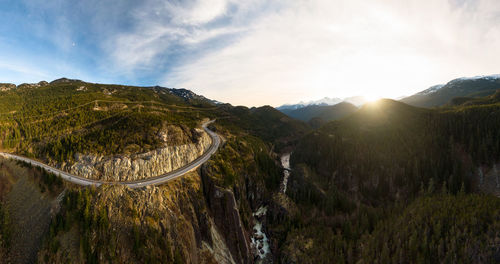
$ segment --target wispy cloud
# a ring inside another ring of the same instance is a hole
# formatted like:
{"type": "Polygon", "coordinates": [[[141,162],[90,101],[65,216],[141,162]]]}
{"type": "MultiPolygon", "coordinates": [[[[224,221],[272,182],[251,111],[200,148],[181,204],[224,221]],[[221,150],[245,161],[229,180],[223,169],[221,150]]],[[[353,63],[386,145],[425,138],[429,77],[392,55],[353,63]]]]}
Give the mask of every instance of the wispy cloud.
{"type": "Polygon", "coordinates": [[[139,69],[144,70],[162,68],[163,64],[170,66],[164,70],[184,63],[177,58],[189,59],[195,56],[203,55],[209,52],[229,44],[225,40],[232,36],[240,34],[248,29],[249,13],[256,10],[263,4],[258,1],[247,1],[243,4],[230,0],[163,1],[151,0],[136,8],[132,13],[131,19],[133,23],[130,30],[123,31],[107,37],[104,47],[111,56],[111,61],[116,69],[132,74],[139,69]],[[209,46],[205,44],[211,42],[209,46]]]}

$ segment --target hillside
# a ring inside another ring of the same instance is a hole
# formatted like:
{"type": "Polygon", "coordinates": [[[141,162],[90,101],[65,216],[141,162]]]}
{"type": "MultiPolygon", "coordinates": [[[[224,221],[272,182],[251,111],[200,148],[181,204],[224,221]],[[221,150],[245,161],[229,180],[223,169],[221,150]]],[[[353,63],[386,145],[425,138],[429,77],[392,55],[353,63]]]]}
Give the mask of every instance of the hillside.
{"type": "MultiPolygon", "coordinates": [[[[500,261],[494,242],[500,240],[498,234],[490,232],[498,225],[498,185],[500,161],[500,105],[498,94],[480,98],[463,98],[437,109],[419,108],[386,98],[360,107],[344,104],[353,112],[340,119],[328,122],[313,130],[305,123],[290,117],[269,106],[254,108],[213,103],[186,90],[93,84],[64,79],[55,82],[12,87],[0,93],[0,100],[4,109],[2,133],[4,150],[16,152],[67,168],[98,168],[91,158],[110,159],[118,164],[109,175],[130,175],[132,166],[147,167],[150,160],[196,157],[207,140],[198,127],[202,120],[217,119],[209,127],[223,138],[223,142],[215,154],[201,168],[162,185],[131,189],[118,185],[104,185],[96,189],[72,185],[42,170],[20,163],[0,159],[0,255],[29,263],[35,259],[41,263],[118,263],[130,261],[141,263],[385,263],[389,260],[411,263],[466,259],[481,263],[500,261]],[[17,221],[25,215],[36,215],[40,221],[17,221]],[[285,163],[290,152],[291,171],[284,172],[285,163]],[[466,244],[452,244],[455,239],[465,239],[466,244]],[[29,235],[22,230],[38,230],[29,235]],[[55,135],[44,138],[42,132],[55,135]],[[451,222],[447,215],[452,215],[456,221],[451,222]],[[10,100],[20,100],[10,105],[10,100]],[[485,240],[487,244],[475,245],[485,240]]],[[[150,177],[158,171],[148,168],[150,177]]]]}
{"type": "Polygon", "coordinates": [[[249,108],[241,106],[233,107],[229,105],[219,107],[219,113],[221,116],[218,123],[226,127],[230,130],[237,131],[243,130],[245,133],[254,135],[268,142],[272,142],[277,148],[277,153],[284,147],[295,142],[303,136],[310,128],[303,122],[296,120],[269,106],[257,107],[249,108]]]}
{"type": "MultiPolygon", "coordinates": [[[[71,154],[77,152],[93,152],[113,154],[126,152],[128,147],[144,151],[158,147],[157,133],[168,124],[179,125],[179,120],[188,127],[195,127],[208,109],[215,107],[210,101],[199,96],[173,89],[157,87],[135,87],[116,85],[105,85],[88,83],[77,80],[60,79],[50,83],[42,82],[35,84],[22,84],[15,88],[0,93],[0,119],[3,124],[0,133],[0,139],[4,149],[14,149],[19,152],[40,157],[49,155],[53,158],[71,158],[71,154]]],[[[180,133],[178,142],[168,142],[174,145],[193,140],[180,133]]]]}
{"type": "Polygon", "coordinates": [[[302,121],[307,122],[314,118],[318,118],[325,122],[336,120],[340,119],[351,114],[357,110],[358,108],[352,104],[346,102],[342,102],[334,105],[311,105],[291,110],[280,110],[284,113],[289,116],[302,121]]]}
{"type": "Polygon", "coordinates": [[[61,213],[52,223],[51,227],[54,231],[41,252],[40,259],[50,263],[73,261],[91,262],[102,259],[112,262],[134,261],[144,263],[253,263],[261,255],[266,259],[271,260],[273,256],[269,254],[255,253],[262,249],[251,243],[251,239],[258,239],[253,230],[257,220],[255,213],[260,207],[273,203],[272,194],[278,191],[281,178],[281,171],[271,154],[272,142],[280,141],[297,132],[278,128],[281,121],[284,125],[296,123],[277,111],[269,108],[258,109],[236,108],[226,105],[221,122],[213,123],[213,129],[225,138],[225,143],[211,160],[199,170],[165,185],[137,190],[131,190],[118,186],[104,186],[95,190],[83,188],[71,188],[64,201],[61,213]],[[265,130],[261,128],[273,120],[276,127],[268,127],[264,136],[270,137],[272,141],[264,141],[258,137],[265,130]],[[253,130],[237,127],[243,119],[253,130]],[[80,242],[69,242],[68,237],[79,237],[80,242]],[[120,228],[110,229],[111,225],[120,228]]]}
{"type": "Polygon", "coordinates": [[[500,87],[500,80],[499,76],[495,75],[493,76],[482,76],[470,78],[461,78],[453,80],[444,85],[438,85],[408,97],[401,99],[400,101],[408,104],[420,107],[436,107],[444,105],[450,102],[454,97],[480,97],[494,94],[500,87]]]}
{"type": "Polygon", "coordinates": [[[449,104],[451,106],[463,106],[484,105],[488,105],[495,104],[500,102],[500,89],[498,89],[495,93],[489,96],[476,98],[472,97],[456,97],[451,100],[449,104]]]}
{"type": "MultiPolygon", "coordinates": [[[[410,263],[418,262],[437,263],[445,258],[456,259],[457,254],[466,259],[497,259],[498,247],[491,249],[487,246],[472,250],[466,247],[451,247],[441,248],[427,240],[415,236],[441,223],[444,216],[438,213],[442,210],[452,210],[447,203],[461,199],[454,196],[462,193],[467,197],[475,192],[490,192],[497,195],[498,187],[494,181],[496,169],[500,164],[500,109],[498,103],[461,106],[437,110],[418,108],[391,100],[380,100],[374,103],[367,104],[354,114],[342,120],[331,122],[304,137],[293,152],[291,159],[293,169],[286,192],[298,207],[302,216],[294,216],[300,219],[282,245],[287,261],[325,263],[324,259],[334,259],[338,262],[356,263],[361,260],[378,263],[387,263],[387,258],[405,259],[410,263]],[[450,198],[441,204],[439,197],[427,198],[424,206],[438,202],[433,209],[422,209],[411,202],[421,197],[438,193],[452,194],[450,198]],[[401,223],[408,223],[409,218],[423,219],[424,215],[433,218],[426,224],[421,221],[412,222],[416,231],[404,233],[401,223]],[[312,245],[326,245],[317,247],[306,247],[297,240],[308,241],[312,245]],[[419,246],[416,250],[414,245],[429,245],[430,255],[419,246]],[[364,243],[368,237],[374,238],[364,243]],[[389,244],[396,240],[401,242],[389,244]]],[[[449,245],[457,234],[454,228],[452,231],[443,231],[435,241],[449,245]]],[[[499,199],[495,197],[475,198],[470,197],[466,206],[479,207],[489,199],[499,199]]],[[[460,229],[474,228],[468,225],[468,215],[458,215],[450,211],[453,217],[460,218],[460,229]]],[[[476,220],[479,225],[491,228],[493,216],[476,220]]],[[[468,241],[481,241],[486,234],[480,231],[468,236],[468,241]]],[[[492,209],[486,209],[482,212],[490,212],[500,209],[495,202],[492,209]]],[[[500,237],[493,234],[486,239],[491,242],[500,237]]]]}
{"type": "Polygon", "coordinates": [[[372,263],[419,262],[430,263],[438,261],[455,263],[498,263],[500,250],[498,246],[498,236],[495,231],[500,227],[499,215],[500,201],[497,197],[484,195],[468,195],[460,194],[456,196],[444,194],[421,197],[408,206],[402,213],[380,223],[371,234],[363,238],[366,243],[361,254],[363,260],[372,263]]]}
{"type": "MultiPolygon", "coordinates": [[[[271,107],[249,108],[214,104],[209,100],[188,91],[156,87],[136,87],[113,85],[92,84],[76,80],[63,79],[48,83],[14,86],[0,93],[3,121],[6,126],[1,127],[3,150],[16,152],[67,168],[100,168],[95,164],[89,164],[90,157],[108,158],[118,161],[142,159],[145,153],[154,153],[143,162],[161,158],[154,150],[164,150],[169,156],[194,156],[192,149],[179,147],[205,142],[197,128],[203,119],[217,119],[211,128],[224,138],[224,143],[213,158],[200,169],[162,186],[133,190],[118,186],[104,186],[95,189],[71,185],[50,174],[42,173],[50,186],[57,184],[64,189],[53,215],[44,214],[46,232],[39,233],[45,242],[33,240],[35,256],[42,263],[82,262],[93,263],[102,260],[113,262],[133,261],[137,262],[214,263],[252,263],[256,259],[273,259],[272,255],[263,251],[252,240],[263,242],[253,231],[259,217],[254,214],[260,207],[273,203],[273,193],[278,193],[282,174],[273,152],[296,141],[309,130],[306,124],[288,117],[271,107]]],[[[21,254],[10,234],[20,231],[9,221],[16,212],[2,202],[0,206],[0,254],[21,254]]],[[[113,175],[121,175],[131,169],[128,164],[113,167],[113,175]]],[[[0,165],[0,176],[8,174],[9,168],[0,165]]],[[[35,197],[36,190],[26,189],[24,195],[35,197]]],[[[27,208],[26,215],[35,215],[34,208],[27,208]]],[[[35,228],[33,222],[27,222],[25,229],[35,228]]],[[[10,181],[4,177],[0,182],[5,185],[10,181]]]]}

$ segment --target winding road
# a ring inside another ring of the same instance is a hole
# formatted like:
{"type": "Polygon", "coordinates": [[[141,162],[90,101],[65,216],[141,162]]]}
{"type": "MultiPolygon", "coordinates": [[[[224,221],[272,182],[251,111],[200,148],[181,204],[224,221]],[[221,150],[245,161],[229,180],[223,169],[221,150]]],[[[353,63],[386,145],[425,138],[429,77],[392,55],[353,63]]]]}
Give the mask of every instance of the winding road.
{"type": "Polygon", "coordinates": [[[0,156],[12,159],[26,162],[34,166],[40,167],[61,177],[62,179],[75,184],[85,186],[91,186],[89,185],[99,186],[103,184],[117,184],[124,185],[130,188],[139,188],[151,185],[159,185],[181,176],[197,168],[204,163],[209,160],[212,155],[217,151],[221,141],[220,137],[214,132],[210,130],[207,126],[216,120],[212,120],[204,123],[202,126],[204,130],[208,133],[212,140],[212,144],[205,153],[190,163],[173,171],[154,177],[135,181],[119,182],[109,182],[89,179],[74,175],[42,163],[38,161],[28,158],[8,153],[0,152],[0,156]]]}

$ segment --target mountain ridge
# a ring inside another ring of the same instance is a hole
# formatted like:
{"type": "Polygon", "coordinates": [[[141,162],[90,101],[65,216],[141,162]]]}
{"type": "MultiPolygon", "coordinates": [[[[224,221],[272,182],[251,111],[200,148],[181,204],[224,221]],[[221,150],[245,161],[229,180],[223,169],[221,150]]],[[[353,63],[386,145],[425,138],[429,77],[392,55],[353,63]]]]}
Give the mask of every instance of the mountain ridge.
{"type": "Polygon", "coordinates": [[[450,102],[454,97],[480,97],[494,94],[500,87],[500,75],[484,75],[486,76],[465,77],[457,78],[450,81],[445,84],[436,85],[410,96],[401,99],[400,101],[416,106],[425,107],[437,107],[442,106],[450,102]]]}

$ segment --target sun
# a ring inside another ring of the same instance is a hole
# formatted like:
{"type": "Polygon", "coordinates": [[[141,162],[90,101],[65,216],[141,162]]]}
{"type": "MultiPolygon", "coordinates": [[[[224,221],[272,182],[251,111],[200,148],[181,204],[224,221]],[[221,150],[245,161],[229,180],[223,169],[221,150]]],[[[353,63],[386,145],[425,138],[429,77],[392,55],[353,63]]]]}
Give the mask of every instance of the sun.
{"type": "Polygon", "coordinates": [[[366,101],[367,102],[373,102],[379,100],[381,97],[378,95],[365,95],[364,98],[366,101]]]}

